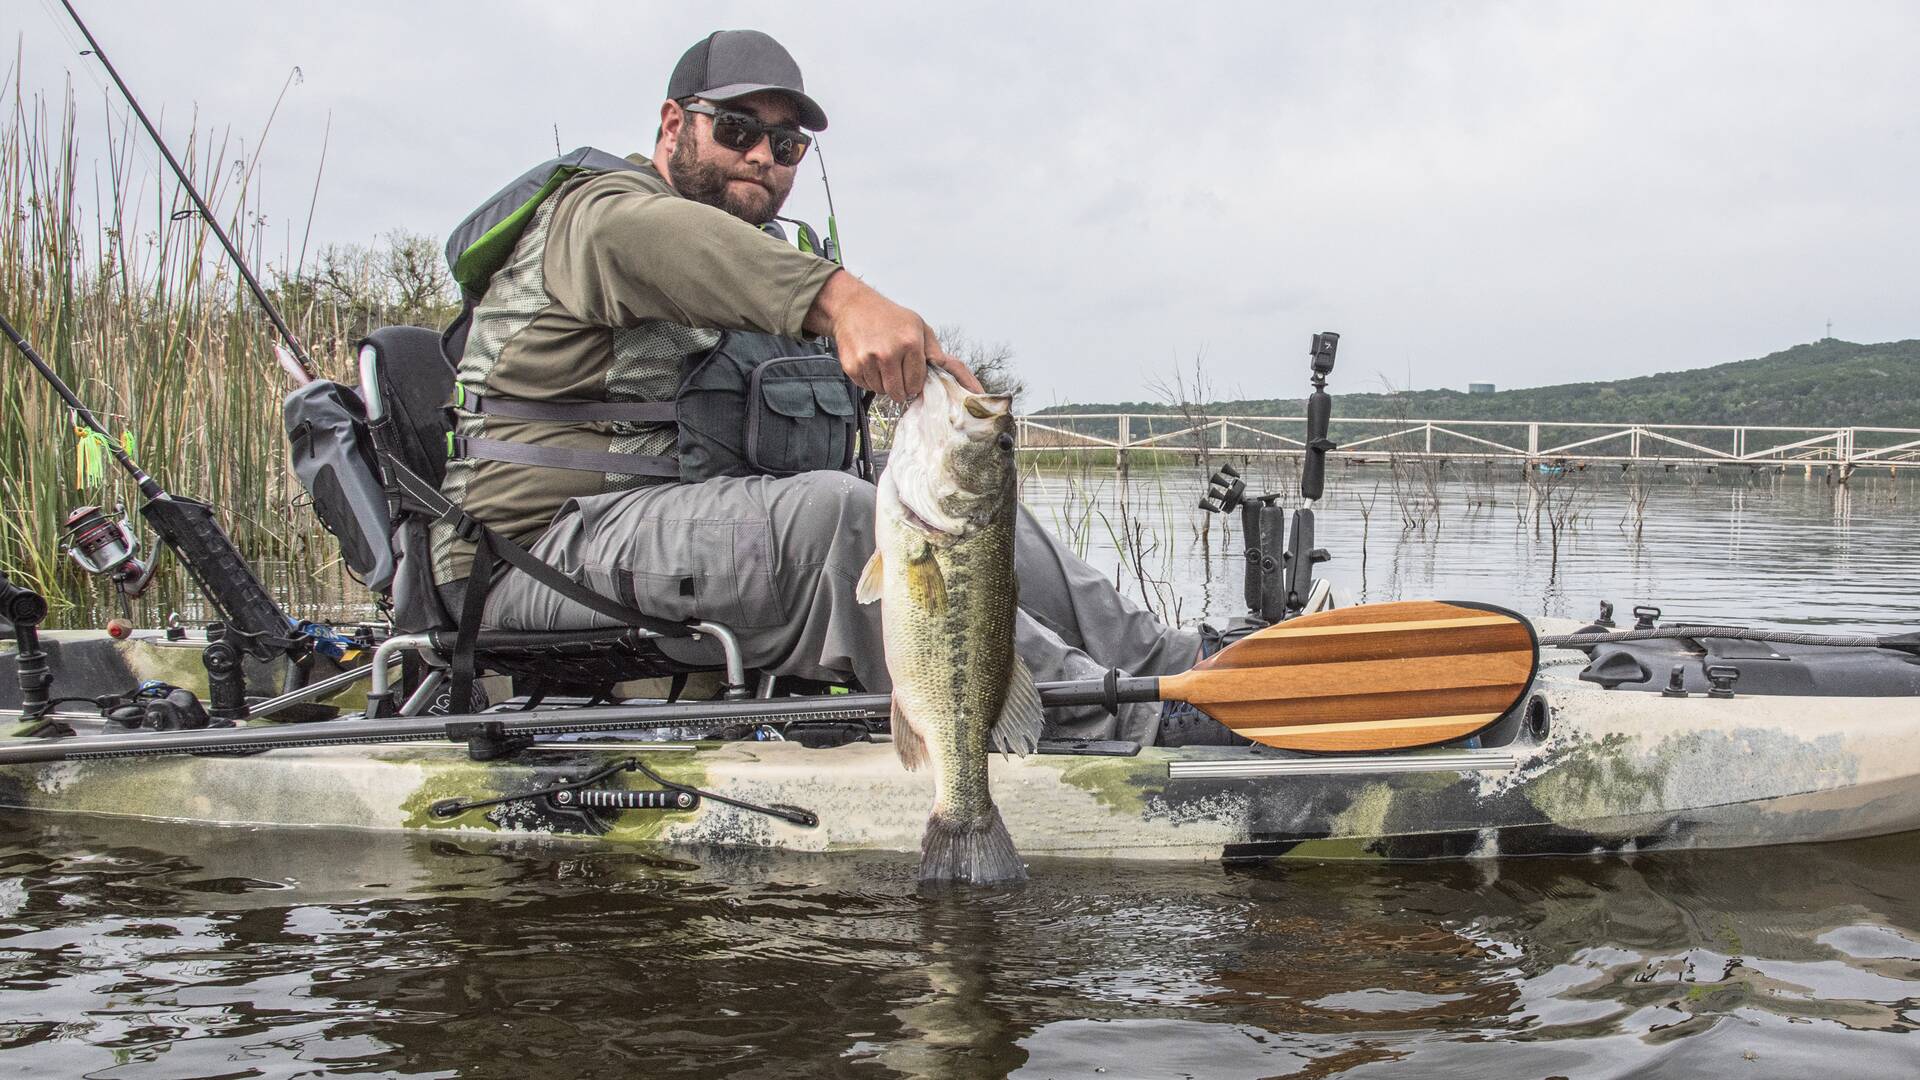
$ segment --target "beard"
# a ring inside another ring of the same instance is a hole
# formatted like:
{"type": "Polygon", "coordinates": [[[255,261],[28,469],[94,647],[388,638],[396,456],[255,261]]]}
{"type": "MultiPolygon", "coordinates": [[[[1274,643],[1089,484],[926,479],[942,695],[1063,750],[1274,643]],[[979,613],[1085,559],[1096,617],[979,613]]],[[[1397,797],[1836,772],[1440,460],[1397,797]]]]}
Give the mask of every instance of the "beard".
{"type": "Polygon", "coordinates": [[[669,168],[675,188],[687,198],[722,210],[755,226],[762,225],[774,219],[790,192],[792,177],[782,177],[777,169],[756,170],[742,162],[734,170],[702,159],[699,153],[700,138],[688,126],[682,134],[669,161],[669,168]],[[732,180],[746,180],[758,186],[745,193],[737,193],[728,182],[732,180]]]}

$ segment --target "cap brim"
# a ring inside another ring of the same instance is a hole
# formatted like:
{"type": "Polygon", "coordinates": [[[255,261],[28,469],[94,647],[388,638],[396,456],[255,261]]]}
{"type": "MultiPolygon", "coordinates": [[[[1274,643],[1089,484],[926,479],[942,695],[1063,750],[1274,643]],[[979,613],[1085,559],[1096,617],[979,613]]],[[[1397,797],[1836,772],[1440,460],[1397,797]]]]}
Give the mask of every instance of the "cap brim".
{"type": "Polygon", "coordinates": [[[728,102],[759,92],[769,91],[778,93],[792,100],[799,108],[800,114],[798,120],[800,126],[815,131],[824,130],[828,125],[826,114],[816,102],[805,94],[787,87],[764,84],[731,84],[702,91],[695,96],[713,101],[728,102]]]}

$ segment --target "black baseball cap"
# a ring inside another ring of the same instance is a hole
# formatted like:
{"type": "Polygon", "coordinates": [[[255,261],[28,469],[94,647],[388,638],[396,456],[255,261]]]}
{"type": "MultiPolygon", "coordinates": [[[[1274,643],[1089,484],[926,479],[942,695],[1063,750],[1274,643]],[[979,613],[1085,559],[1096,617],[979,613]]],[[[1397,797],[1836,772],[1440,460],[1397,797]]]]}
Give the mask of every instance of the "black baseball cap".
{"type": "Polygon", "coordinates": [[[695,97],[722,103],[769,89],[784,94],[799,107],[799,125],[812,130],[823,130],[829,121],[820,106],[805,93],[801,71],[789,52],[768,34],[753,30],[718,30],[689,49],[678,62],[668,83],[667,98],[677,101],[695,97]]]}

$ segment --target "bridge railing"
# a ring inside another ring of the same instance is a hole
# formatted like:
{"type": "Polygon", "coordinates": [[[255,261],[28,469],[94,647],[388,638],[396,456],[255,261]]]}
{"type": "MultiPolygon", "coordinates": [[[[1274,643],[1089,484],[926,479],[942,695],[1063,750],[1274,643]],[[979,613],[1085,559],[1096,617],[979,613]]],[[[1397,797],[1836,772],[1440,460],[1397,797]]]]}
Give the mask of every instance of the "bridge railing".
{"type": "MultiPolygon", "coordinates": [[[[1557,462],[1662,465],[1824,465],[1889,467],[1920,466],[1920,428],[1611,423],[1551,421],[1335,418],[1335,458],[1358,462],[1410,459],[1452,459],[1529,463],[1557,462]]],[[[1300,455],[1305,418],[1244,416],[1190,417],[1173,414],[1113,413],[1047,414],[1017,416],[1019,447],[1029,453],[1103,452],[1126,455],[1151,451],[1253,455],[1300,455]]]]}

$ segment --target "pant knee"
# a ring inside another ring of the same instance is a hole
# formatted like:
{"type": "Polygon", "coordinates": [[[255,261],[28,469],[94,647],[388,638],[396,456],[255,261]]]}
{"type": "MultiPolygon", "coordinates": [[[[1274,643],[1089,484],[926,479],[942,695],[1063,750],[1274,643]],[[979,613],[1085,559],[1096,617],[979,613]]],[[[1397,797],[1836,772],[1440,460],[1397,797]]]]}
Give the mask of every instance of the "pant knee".
{"type": "Polygon", "coordinates": [[[776,523],[785,522],[780,544],[794,562],[801,564],[821,564],[855,555],[863,561],[873,549],[874,485],[846,473],[814,472],[790,478],[779,502],[791,505],[775,512],[776,523]]]}

